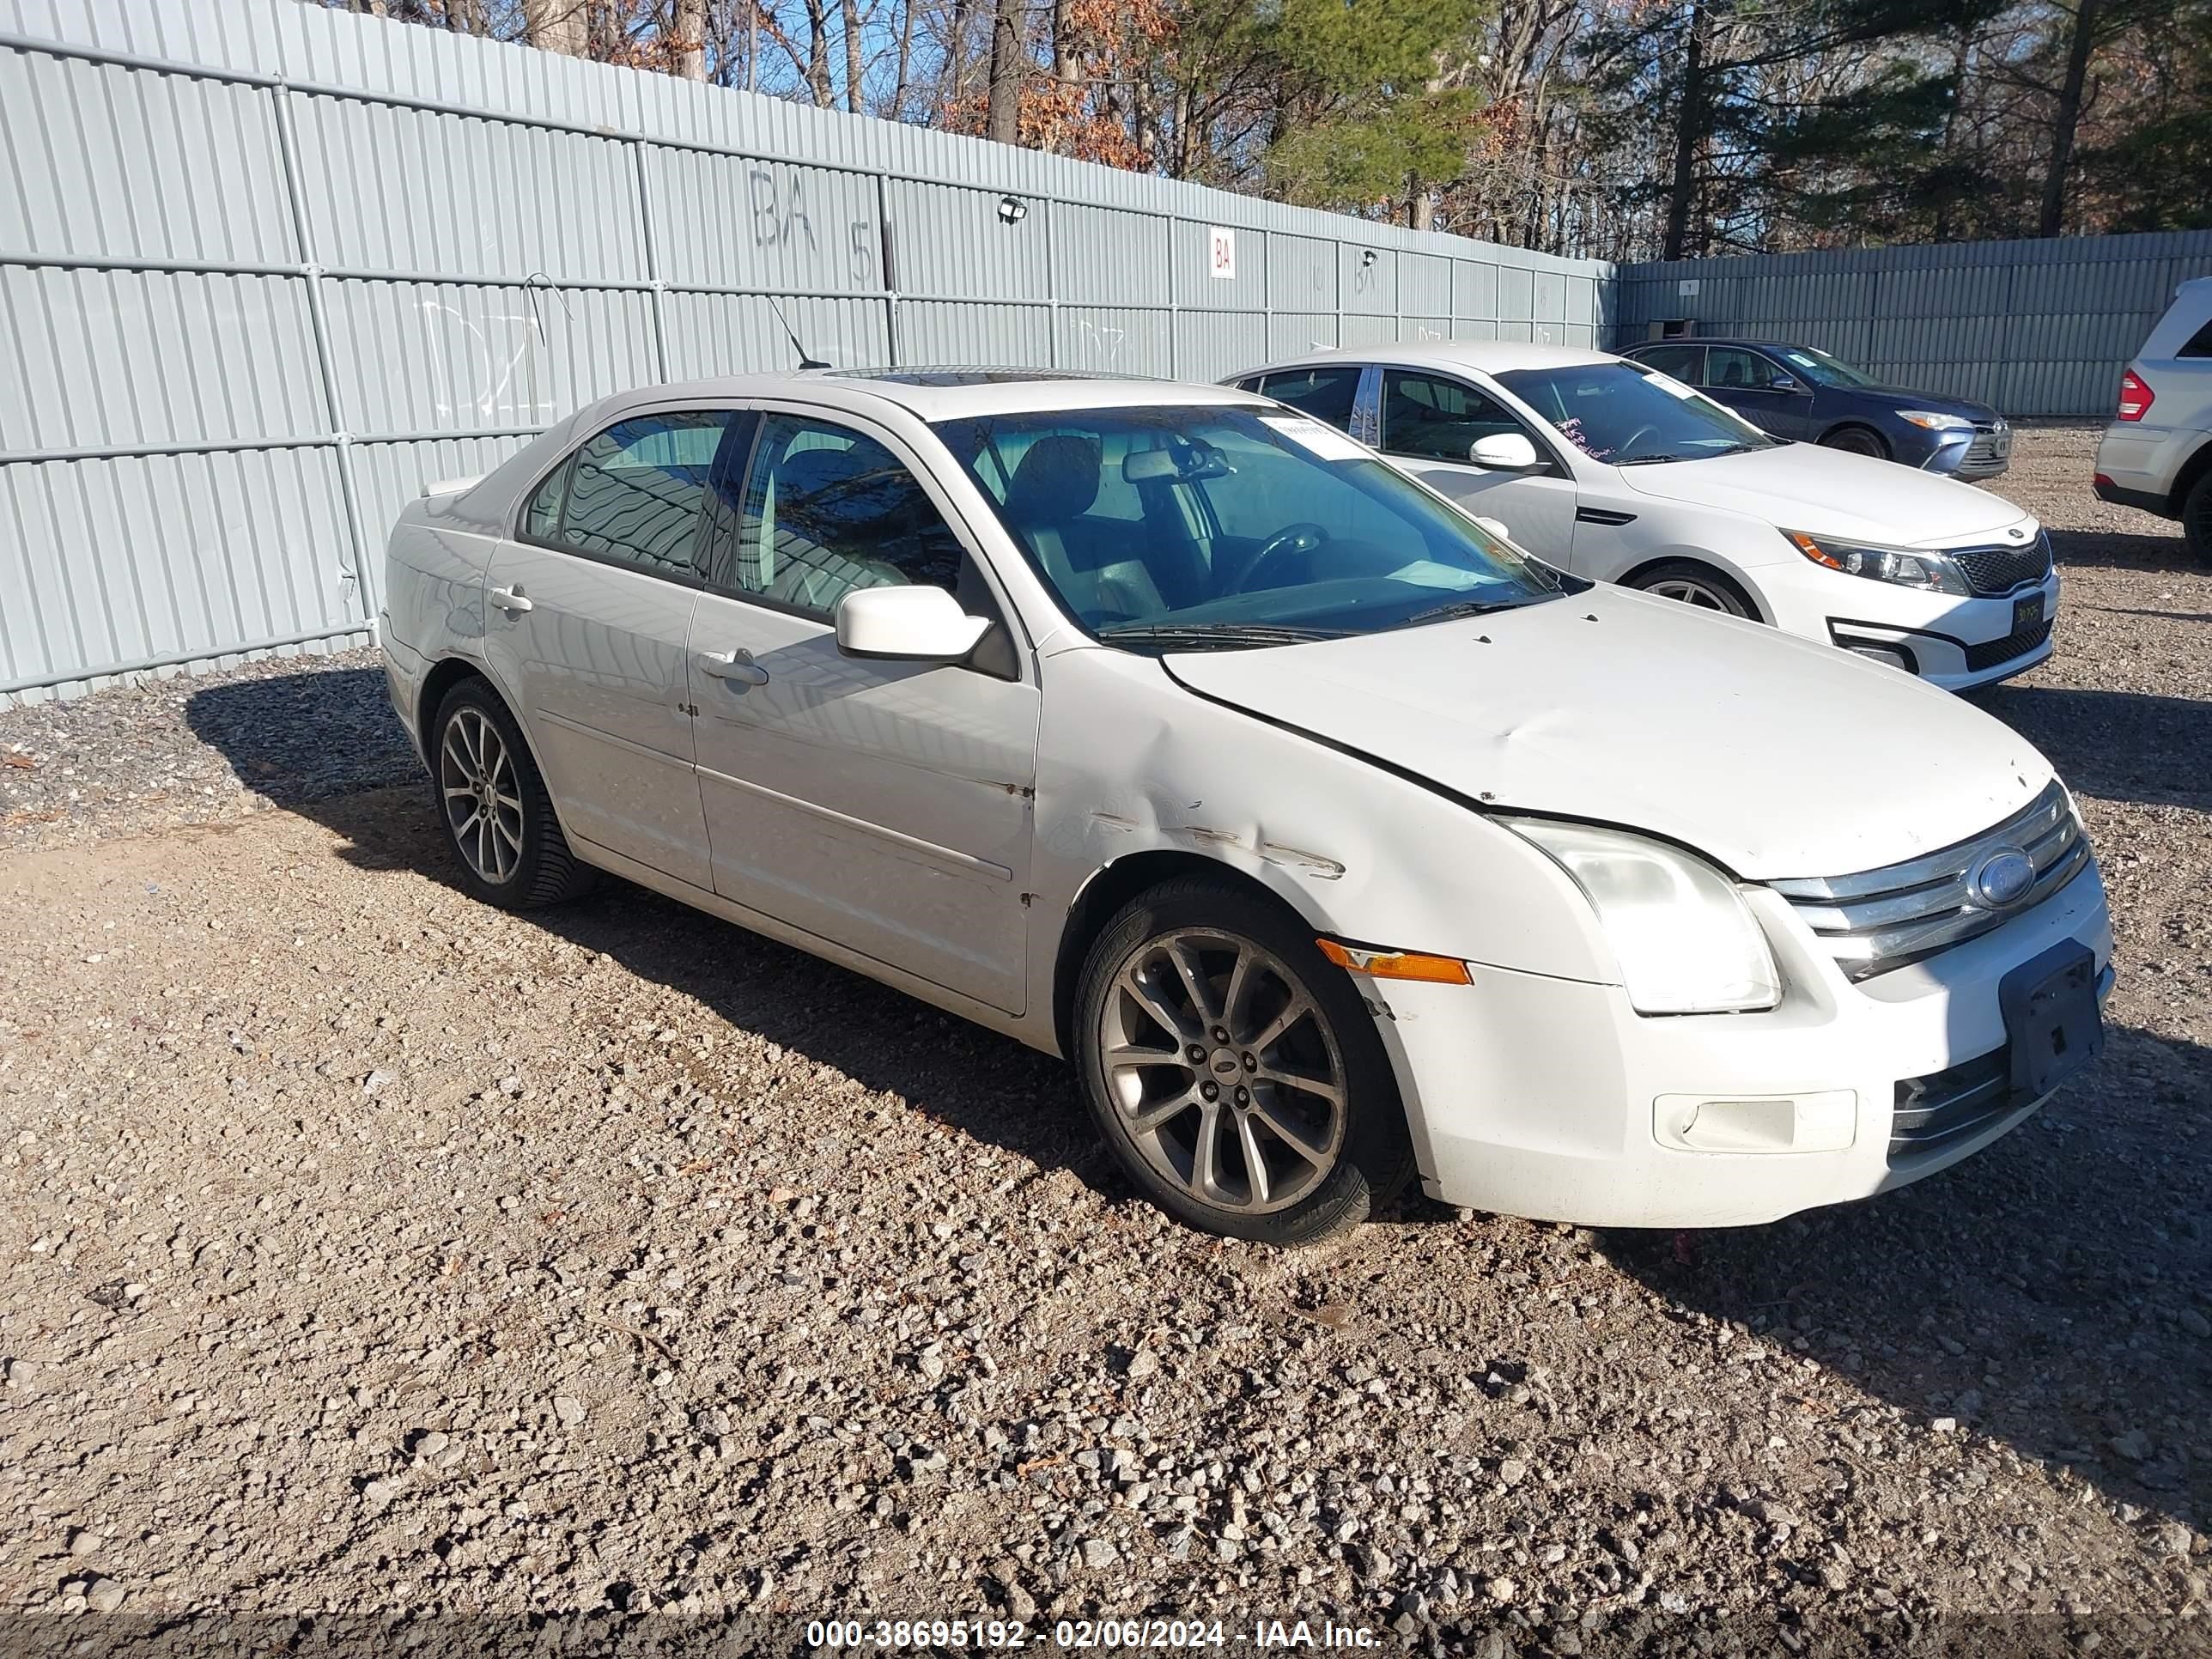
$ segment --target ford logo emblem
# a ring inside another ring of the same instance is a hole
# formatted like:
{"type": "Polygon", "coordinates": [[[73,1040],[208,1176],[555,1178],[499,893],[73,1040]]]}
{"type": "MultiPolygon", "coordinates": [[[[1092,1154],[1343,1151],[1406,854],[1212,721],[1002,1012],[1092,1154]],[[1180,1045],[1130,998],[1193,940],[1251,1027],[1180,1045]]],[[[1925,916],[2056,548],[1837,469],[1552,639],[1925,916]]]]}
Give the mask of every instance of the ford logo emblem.
{"type": "Polygon", "coordinates": [[[1978,905],[1990,909],[2005,908],[2026,897],[2036,881],[2036,868],[2026,852],[2007,847],[1987,855],[1971,870],[1967,882],[1970,896],[1978,905]]]}

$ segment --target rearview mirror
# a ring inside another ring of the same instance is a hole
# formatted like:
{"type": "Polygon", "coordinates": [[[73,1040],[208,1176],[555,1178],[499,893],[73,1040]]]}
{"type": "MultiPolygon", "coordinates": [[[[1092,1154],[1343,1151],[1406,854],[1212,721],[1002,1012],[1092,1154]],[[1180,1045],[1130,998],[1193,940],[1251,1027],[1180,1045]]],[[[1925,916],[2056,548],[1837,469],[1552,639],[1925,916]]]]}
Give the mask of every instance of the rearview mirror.
{"type": "Polygon", "coordinates": [[[1501,433],[1480,438],[1469,448],[1469,460],[1477,466],[1500,471],[1526,471],[1540,465],[1540,459],[1534,443],[1522,433],[1501,433]]]}
{"type": "Polygon", "coordinates": [[[994,624],[988,619],[967,615],[951,593],[931,585],[901,585],[853,589],[840,599],[835,611],[836,640],[841,653],[862,659],[950,663],[964,659],[994,624]]]}

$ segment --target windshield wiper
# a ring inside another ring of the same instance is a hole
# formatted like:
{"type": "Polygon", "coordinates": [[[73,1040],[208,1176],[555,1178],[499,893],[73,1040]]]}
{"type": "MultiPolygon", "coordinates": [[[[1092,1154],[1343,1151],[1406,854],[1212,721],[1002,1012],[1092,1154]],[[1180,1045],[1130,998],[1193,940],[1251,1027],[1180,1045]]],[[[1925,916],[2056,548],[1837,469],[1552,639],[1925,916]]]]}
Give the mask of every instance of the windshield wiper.
{"type": "Polygon", "coordinates": [[[1675,462],[1701,458],[1673,453],[1662,453],[1626,458],[1610,464],[1622,467],[1649,464],[1675,462]]]}
{"type": "Polygon", "coordinates": [[[1155,644],[1171,648],[1193,648],[1279,646],[1345,637],[1345,630],[1320,629],[1288,624],[1223,622],[1121,623],[1097,629],[1097,637],[1103,641],[1155,644]]]}
{"type": "Polygon", "coordinates": [[[1439,605],[1415,613],[1395,626],[1402,628],[1426,623],[1478,616],[1518,608],[1534,600],[1481,600],[1462,599],[1439,605]]]}

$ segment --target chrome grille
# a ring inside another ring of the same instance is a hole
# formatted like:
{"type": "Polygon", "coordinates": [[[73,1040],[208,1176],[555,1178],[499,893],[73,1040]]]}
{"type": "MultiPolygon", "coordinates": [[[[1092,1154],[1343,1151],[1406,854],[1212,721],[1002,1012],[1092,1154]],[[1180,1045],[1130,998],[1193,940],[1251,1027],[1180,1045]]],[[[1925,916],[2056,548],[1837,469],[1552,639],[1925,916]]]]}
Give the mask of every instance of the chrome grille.
{"type": "Polygon", "coordinates": [[[1974,433],[1961,464],[1962,468],[1976,468],[1993,466],[2001,460],[2008,459],[2009,446],[2005,423],[1975,422],[1974,433]]]}
{"type": "Polygon", "coordinates": [[[2010,1051],[2007,1046],[1927,1076],[1900,1080],[1896,1084],[1887,1161],[1895,1168],[1939,1152],[1984,1132],[2033,1101],[2016,1096],[2011,1089],[2009,1068],[2010,1051]]]}
{"type": "Polygon", "coordinates": [[[1984,833],[1948,848],[1872,871],[1842,877],[1779,879],[1768,884],[1791,905],[1854,981],[1875,976],[1994,929],[2059,890],[2091,861],[2090,848],[2061,786],[2055,781],[2027,808],[1984,833]],[[2033,883],[2021,900],[1999,908],[1988,907],[1972,890],[1969,878],[1986,857],[2008,848],[2026,853],[2035,869],[2033,883]]]}
{"type": "Polygon", "coordinates": [[[2016,546],[1995,545],[1945,550],[1960,566],[1974,593],[1981,595],[2001,595],[2028,583],[2039,583],[2049,574],[2053,560],[2047,534],[2039,531],[2033,541],[2016,546]]]}

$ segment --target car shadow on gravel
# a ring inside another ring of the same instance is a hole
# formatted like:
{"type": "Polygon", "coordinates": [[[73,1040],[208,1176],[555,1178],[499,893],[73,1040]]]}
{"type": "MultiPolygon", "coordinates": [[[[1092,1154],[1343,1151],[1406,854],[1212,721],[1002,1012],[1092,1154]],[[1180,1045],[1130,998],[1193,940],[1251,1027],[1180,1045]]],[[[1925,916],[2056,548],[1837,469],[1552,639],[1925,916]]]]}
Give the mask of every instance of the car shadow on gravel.
{"type": "Polygon", "coordinates": [[[380,669],[360,668],[285,674],[216,684],[195,692],[185,702],[185,722],[196,738],[223,757],[242,784],[278,805],[295,807],[316,799],[404,782],[420,774],[420,763],[392,708],[380,669]]]}
{"type": "Polygon", "coordinates": [[[2060,566],[2097,567],[2158,572],[2201,572],[2204,567],[2190,553],[2178,524],[2166,534],[2154,534],[2049,528],[2048,532],[2055,560],[2060,566]]]}
{"type": "Polygon", "coordinates": [[[2013,684],[1969,694],[1970,700],[2036,744],[2072,788],[2103,799],[2164,804],[2212,811],[2212,702],[2181,697],[2108,690],[2013,684]]]}
{"type": "MultiPolygon", "coordinates": [[[[2203,1529],[2212,1517],[2212,1133],[2203,1115],[2212,1086],[2212,1049],[2118,1027],[2099,1066],[2014,1133],[1950,1170],[1893,1193],[1763,1226],[1686,1235],[1607,1231],[1600,1246],[1612,1261],[1672,1303],[1741,1325],[1759,1339],[1846,1376],[1915,1425],[1983,1436],[2052,1471],[2064,1468],[2145,1526],[2166,1516],[2203,1529]]],[[[1838,1451],[1827,1475],[1839,1492],[1876,1479],[1897,1450],[1894,1430],[1872,1419],[1838,1425],[1867,1443],[1863,1462],[1838,1451]]],[[[1826,1414],[1809,1389],[1800,1409],[1826,1414]]]]}

